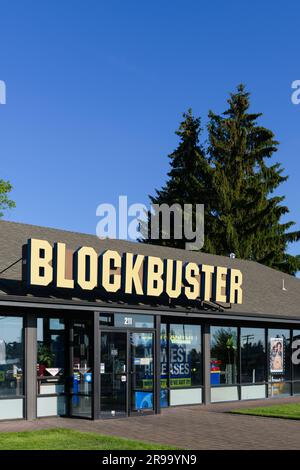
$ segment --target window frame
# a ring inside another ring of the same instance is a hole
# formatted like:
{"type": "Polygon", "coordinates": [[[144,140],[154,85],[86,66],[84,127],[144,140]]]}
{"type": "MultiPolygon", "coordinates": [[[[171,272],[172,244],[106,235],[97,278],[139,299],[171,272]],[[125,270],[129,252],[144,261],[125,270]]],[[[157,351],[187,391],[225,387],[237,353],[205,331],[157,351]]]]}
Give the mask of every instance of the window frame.
{"type": "MultiPolygon", "coordinates": [[[[25,331],[27,324],[26,313],[9,312],[10,309],[0,308],[0,316],[7,317],[13,317],[22,318],[22,373],[23,371],[22,378],[22,394],[18,395],[0,395],[0,400],[17,399],[22,399],[24,402],[25,396],[26,374],[26,353],[27,355],[25,340],[25,331]]],[[[24,415],[24,409],[23,412],[24,415]]]]}

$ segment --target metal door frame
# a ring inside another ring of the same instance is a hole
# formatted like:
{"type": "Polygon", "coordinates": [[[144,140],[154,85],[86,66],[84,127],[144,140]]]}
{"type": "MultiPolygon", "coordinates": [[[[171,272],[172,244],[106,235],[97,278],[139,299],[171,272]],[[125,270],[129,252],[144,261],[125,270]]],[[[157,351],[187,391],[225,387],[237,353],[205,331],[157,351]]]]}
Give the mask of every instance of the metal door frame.
{"type": "MultiPolygon", "coordinates": [[[[128,399],[128,379],[129,375],[128,368],[128,364],[129,360],[128,355],[128,333],[126,329],[120,328],[114,328],[108,327],[106,328],[99,328],[99,359],[100,359],[99,363],[100,365],[102,361],[101,352],[101,342],[102,334],[109,333],[121,333],[126,335],[125,338],[126,338],[125,342],[126,362],[126,372],[123,374],[126,375],[126,402],[124,416],[122,413],[122,416],[127,417],[128,415],[128,404],[129,406],[128,399]]],[[[106,416],[102,414],[101,403],[102,388],[101,387],[101,372],[100,375],[100,381],[99,398],[98,396],[99,404],[99,416],[102,418],[108,417],[111,418],[118,417],[116,416],[106,416]]]]}
{"type": "MultiPolygon", "coordinates": [[[[156,332],[155,328],[136,328],[108,327],[101,325],[98,330],[99,338],[99,365],[101,362],[101,337],[102,333],[121,333],[126,335],[126,404],[124,417],[155,414],[157,396],[156,398],[155,388],[157,377],[156,363],[155,359],[156,349],[156,332]],[[130,333],[151,333],[153,340],[152,346],[153,360],[153,386],[152,390],[153,396],[153,409],[142,412],[132,410],[132,379],[131,354],[130,333]]],[[[99,401],[99,415],[102,419],[104,417],[101,410],[101,373],[100,376],[99,401]]],[[[110,416],[110,418],[116,418],[121,416],[110,416]]]]}
{"type": "Polygon", "coordinates": [[[136,416],[149,415],[155,414],[156,406],[156,395],[155,391],[156,387],[155,388],[157,377],[157,373],[155,363],[155,355],[156,347],[155,349],[156,340],[155,329],[151,328],[146,328],[136,329],[138,328],[133,329],[131,328],[128,332],[128,349],[129,353],[128,358],[130,361],[130,373],[129,371],[130,379],[130,383],[128,387],[129,398],[128,405],[128,416],[136,416]],[[153,383],[152,387],[153,401],[153,409],[141,411],[137,410],[133,410],[132,403],[132,395],[133,389],[132,378],[133,374],[131,366],[131,360],[130,339],[130,333],[152,333],[152,349],[153,371],[153,383]]]}

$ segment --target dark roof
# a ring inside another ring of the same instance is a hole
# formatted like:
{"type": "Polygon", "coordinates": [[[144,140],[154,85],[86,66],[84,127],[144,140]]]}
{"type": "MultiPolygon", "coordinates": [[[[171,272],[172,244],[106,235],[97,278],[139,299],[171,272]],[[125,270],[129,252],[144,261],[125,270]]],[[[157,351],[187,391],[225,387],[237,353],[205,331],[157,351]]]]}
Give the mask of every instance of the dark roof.
{"type": "MultiPolygon", "coordinates": [[[[94,303],[107,305],[111,302],[118,302],[112,295],[109,299],[101,298],[98,293],[88,294],[58,289],[41,288],[33,288],[29,291],[22,281],[22,247],[29,238],[35,238],[44,239],[50,242],[65,242],[68,247],[74,250],[83,245],[92,246],[99,252],[109,248],[121,252],[129,252],[194,262],[240,269],[243,274],[243,304],[230,306],[230,314],[252,314],[261,316],[288,317],[295,319],[300,319],[300,279],[251,261],[238,259],[198,252],[194,252],[120,240],[100,239],[93,235],[78,233],[43,227],[5,221],[1,220],[0,225],[0,300],[11,298],[38,300],[47,298],[52,299],[58,299],[79,304],[94,303]],[[284,281],[285,291],[283,288],[284,281]]],[[[201,303],[197,305],[193,304],[193,309],[204,308],[214,311],[217,306],[201,303]]],[[[159,308],[158,301],[152,305],[142,299],[143,307],[159,308]]],[[[134,300],[125,298],[125,304],[131,305],[134,300]]],[[[184,306],[177,305],[180,309],[185,310],[184,306]]],[[[225,309],[229,306],[223,305],[221,309],[225,309]]],[[[173,308],[173,304],[166,307],[173,308]]]]}

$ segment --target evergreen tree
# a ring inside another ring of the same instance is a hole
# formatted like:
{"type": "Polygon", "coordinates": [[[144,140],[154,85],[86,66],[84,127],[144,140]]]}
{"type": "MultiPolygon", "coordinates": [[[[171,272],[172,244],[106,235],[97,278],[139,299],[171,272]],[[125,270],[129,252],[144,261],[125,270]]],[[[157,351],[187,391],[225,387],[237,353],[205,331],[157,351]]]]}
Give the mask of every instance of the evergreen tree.
{"type": "MultiPolygon", "coordinates": [[[[196,204],[205,204],[205,228],[208,228],[210,219],[209,210],[211,197],[211,193],[208,189],[211,184],[211,169],[208,163],[203,146],[199,144],[199,137],[201,130],[200,119],[193,116],[191,109],[188,112],[183,114],[183,119],[176,134],[180,137],[179,145],[175,151],[169,155],[171,168],[168,174],[168,180],[165,186],[161,189],[156,191],[156,196],[149,196],[152,205],[156,203],[160,205],[164,203],[171,207],[174,204],[178,204],[183,208],[183,204],[192,204],[194,209],[196,204]]],[[[144,237],[140,241],[155,244],[180,248],[184,248],[187,241],[184,237],[180,240],[174,238],[174,233],[172,229],[173,224],[171,222],[171,228],[170,239],[164,239],[161,230],[158,239],[151,238],[150,227],[150,213],[149,211],[147,224],[141,222],[140,232],[144,237]]],[[[192,225],[195,229],[195,210],[193,210],[192,219],[192,225]]]]}
{"type": "Polygon", "coordinates": [[[15,205],[14,201],[10,200],[8,196],[9,192],[13,189],[10,183],[0,179],[0,219],[3,215],[3,210],[15,207],[15,205]]]}
{"type": "Polygon", "coordinates": [[[213,187],[215,191],[214,222],[212,230],[209,235],[214,244],[212,252],[227,255],[231,252],[235,253],[237,257],[254,260],[261,263],[281,270],[293,274],[300,269],[299,257],[288,255],[286,251],[289,243],[299,240],[300,236],[300,231],[289,231],[295,222],[280,223],[282,216],[289,213],[288,207],[281,203],[286,199],[273,193],[287,179],[279,162],[268,166],[267,162],[277,150],[278,144],[270,130],[260,126],[257,122],[261,115],[249,113],[249,93],[245,91],[244,85],[240,85],[235,93],[231,94],[228,101],[229,107],[221,116],[210,112],[208,128],[209,134],[209,158],[213,173],[213,187]]]}
{"type": "MultiPolygon", "coordinates": [[[[259,125],[258,121],[262,114],[249,113],[250,97],[243,85],[239,85],[236,92],[231,94],[228,101],[229,107],[222,115],[209,113],[207,150],[198,142],[201,131],[199,118],[195,118],[190,110],[186,113],[177,133],[180,139],[177,149],[169,156],[171,167],[166,185],[160,190],[156,190],[156,196],[150,196],[151,203],[160,205],[164,203],[170,206],[175,203],[182,205],[189,203],[193,205],[203,203],[205,207],[205,243],[202,251],[228,256],[232,251],[239,258],[250,259],[294,275],[300,268],[300,256],[292,256],[287,253],[288,244],[300,240],[300,231],[289,231],[295,222],[281,222],[282,217],[289,213],[289,209],[283,202],[285,198],[275,193],[279,186],[287,180],[279,163],[267,164],[279,147],[272,131],[259,125]]],[[[150,213],[148,213],[148,224],[141,224],[142,241],[155,244],[184,248],[187,240],[176,240],[171,232],[170,240],[164,240],[161,232],[158,240],[151,238],[148,228],[150,224],[150,213]]]]}

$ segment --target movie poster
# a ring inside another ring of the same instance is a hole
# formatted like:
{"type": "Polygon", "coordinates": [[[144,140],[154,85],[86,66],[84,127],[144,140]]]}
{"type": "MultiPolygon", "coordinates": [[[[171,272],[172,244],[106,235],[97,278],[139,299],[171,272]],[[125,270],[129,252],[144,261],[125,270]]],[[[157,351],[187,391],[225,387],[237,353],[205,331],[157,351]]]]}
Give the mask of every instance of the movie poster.
{"type": "Polygon", "coordinates": [[[284,347],[283,338],[270,338],[270,372],[273,373],[283,374],[284,372],[284,347]]]}

